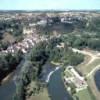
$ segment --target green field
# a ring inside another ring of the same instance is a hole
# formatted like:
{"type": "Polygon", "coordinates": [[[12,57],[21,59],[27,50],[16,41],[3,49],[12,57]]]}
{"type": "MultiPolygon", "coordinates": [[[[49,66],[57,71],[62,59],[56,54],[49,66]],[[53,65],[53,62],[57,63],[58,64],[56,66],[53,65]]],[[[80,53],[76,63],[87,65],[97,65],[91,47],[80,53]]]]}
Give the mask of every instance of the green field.
{"type": "Polygon", "coordinates": [[[81,91],[80,91],[74,95],[74,100],[94,100],[92,97],[92,95],[88,89],[89,88],[85,89],[81,91]],[[76,96],[78,99],[75,99],[76,96]]]}
{"type": "Polygon", "coordinates": [[[85,75],[92,71],[96,66],[100,64],[100,58],[98,59],[96,59],[91,63],[89,65],[83,64],[77,67],[77,71],[78,70],[84,74],[82,75],[85,75]]]}
{"type": "Polygon", "coordinates": [[[92,69],[93,71],[93,67],[94,68],[98,65],[100,64],[100,59],[97,59],[95,60],[90,64],[86,66],[87,70],[87,73],[91,71],[92,69]]]}
{"type": "Polygon", "coordinates": [[[68,77],[72,77],[71,71],[70,73],[67,69],[66,71],[64,71],[65,76],[68,77]]]}

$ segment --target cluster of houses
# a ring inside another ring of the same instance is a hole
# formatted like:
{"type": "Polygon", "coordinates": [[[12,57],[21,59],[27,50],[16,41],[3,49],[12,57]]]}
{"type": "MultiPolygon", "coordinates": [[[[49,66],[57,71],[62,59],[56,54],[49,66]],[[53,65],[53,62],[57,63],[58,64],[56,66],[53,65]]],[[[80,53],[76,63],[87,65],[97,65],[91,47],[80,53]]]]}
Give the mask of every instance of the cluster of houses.
{"type": "Polygon", "coordinates": [[[72,67],[74,66],[69,66],[65,69],[68,70],[65,72],[68,72],[72,75],[68,77],[64,76],[65,83],[68,84],[74,84],[76,92],[80,91],[81,90],[86,89],[88,85],[87,84],[87,83],[84,78],[85,77],[80,76],[78,72],[72,67]]]}
{"type": "Polygon", "coordinates": [[[17,43],[8,47],[7,50],[3,50],[0,52],[5,53],[10,53],[8,52],[13,53],[16,51],[19,51],[20,50],[24,53],[28,53],[26,52],[30,49],[28,48],[31,48],[37,43],[44,40],[43,37],[37,37],[39,36],[33,33],[32,34],[28,34],[26,38],[20,42],[17,43]]]}
{"type": "MultiPolygon", "coordinates": [[[[15,44],[9,46],[6,50],[3,50],[0,52],[5,53],[9,53],[7,52],[14,53],[16,51],[20,50],[24,53],[27,53],[28,49],[31,48],[37,43],[41,41],[47,40],[47,38],[43,36],[39,36],[37,33],[36,35],[37,31],[36,33],[36,28],[33,26],[40,25],[44,25],[48,22],[46,20],[48,19],[44,20],[45,19],[42,20],[41,18],[41,20],[37,22],[32,24],[33,23],[30,24],[29,22],[29,26],[26,27],[25,25],[23,28],[23,33],[25,36],[24,40],[22,40],[22,41],[15,44]]],[[[49,20],[50,23],[52,23],[51,17],[49,20]]],[[[60,35],[56,36],[59,37],[59,36],[60,35]]],[[[52,36],[51,37],[52,39],[52,36]]]]}
{"type": "MultiPolygon", "coordinates": [[[[25,35],[27,35],[23,41],[16,44],[12,45],[7,48],[7,50],[3,50],[2,52],[7,53],[8,52],[12,52],[13,54],[16,50],[20,50],[24,53],[26,53],[28,48],[32,48],[30,47],[34,46],[35,43],[41,40],[45,40],[44,36],[43,38],[42,36],[41,38],[36,35],[36,28],[35,30],[34,26],[39,25],[44,26],[48,24],[49,25],[51,25],[55,23],[73,23],[74,21],[78,19],[78,18],[67,16],[54,16],[48,17],[46,14],[44,18],[44,16],[40,16],[40,20],[39,20],[36,22],[31,22],[33,23],[29,22],[28,28],[27,26],[26,28],[24,24],[23,33],[25,35]]],[[[18,16],[23,17],[24,15],[24,17],[29,19],[30,18],[34,15],[33,14],[29,14],[25,13],[27,14],[23,14],[21,15],[16,13],[15,15],[13,14],[14,17],[17,18],[16,16],[18,16]]],[[[9,13],[7,17],[9,18],[9,16],[11,16],[9,13]]],[[[6,15],[1,15],[4,16],[6,15]]],[[[62,44],[61,46],[63,46],[62,44]]]]}

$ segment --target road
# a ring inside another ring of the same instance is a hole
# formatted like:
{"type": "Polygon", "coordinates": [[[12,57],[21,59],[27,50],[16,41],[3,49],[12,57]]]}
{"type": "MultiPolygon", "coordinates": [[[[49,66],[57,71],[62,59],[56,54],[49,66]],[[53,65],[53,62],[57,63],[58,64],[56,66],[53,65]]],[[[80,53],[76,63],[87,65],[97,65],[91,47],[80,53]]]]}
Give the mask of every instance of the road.
{"type": "Polygon", "coordinates": [[[94,69],[90,71],[91,72],[87,74],[87,78],[88,77],[90,76],[100,68],[100,64],[98,65],[94,68],[94,69]]]}
{"type": "MultiPolygon", "coordinates": [[[[95,54],[94,54],[91,52],[83,50],[75,49],[77,48],[72,48],[73,52],[77,52],[83,54],[83,55],[87,55],[91,57],[90,61],[86,64],[86,66],[90,64],[97,59],[100,59],[100,53],[99,52],[95,54]]],[[[94,72],[100,68],[100,64],[96,66],[95,65],[94,69],[91,70],[87,75],[87,77],[91,76],[94,72]]]]}
{"type": "Polygon", "coordinates": [[[91,57],[91,60],[86,64],[88,65],[94,61],[96,59],[100,58],[99,56],[100,54],[99,53],[95,54],[92,53],[88,51],[76,49],[77,48],[72,48],[73,52],[77,52],[83,54],[83,55],[87,55],[91,57]]]}

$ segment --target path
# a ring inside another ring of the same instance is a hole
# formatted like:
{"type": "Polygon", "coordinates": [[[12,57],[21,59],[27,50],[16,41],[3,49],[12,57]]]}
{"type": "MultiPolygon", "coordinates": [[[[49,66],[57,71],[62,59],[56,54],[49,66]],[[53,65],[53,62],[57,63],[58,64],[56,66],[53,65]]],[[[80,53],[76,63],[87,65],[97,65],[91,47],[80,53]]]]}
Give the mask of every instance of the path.
{"type": "Polygon", "coordinates": [[[91,60],[86,64],[88,65],[94,61],[96,59],[100,58],[99,55],[99,53],[96,54],[96,55],[90,52],[82,50],[76,49],[77,48],[72,48],[73,52],[77,52],[82,54],[87,55],[91,57],[91,60]]]}
{"type": "MultiPolygon", "coordinates": [[[[77,52],[82,54],[87,55],[91,57],[91,59],[86,65],[86,66],[90,64],[94,61],[99,58],[100,60],[100,53],[99,52],[95,54],[92,53],[87,51],[81,50],[74,48],[72,48],[73,52],[77,52]]],[[[100,69],[100,64],[98,65],[95,67],[93,67],[95,68],[91,70],[87,75],[87,77],[91,76],[99,67],[100,69]]]]}
{"type": "Polygon", "coordinates": [[[92,74],[100,68],[100,65],[97,65],[96,67],[87,74],[87,77],[91,76],[92,74]]]}

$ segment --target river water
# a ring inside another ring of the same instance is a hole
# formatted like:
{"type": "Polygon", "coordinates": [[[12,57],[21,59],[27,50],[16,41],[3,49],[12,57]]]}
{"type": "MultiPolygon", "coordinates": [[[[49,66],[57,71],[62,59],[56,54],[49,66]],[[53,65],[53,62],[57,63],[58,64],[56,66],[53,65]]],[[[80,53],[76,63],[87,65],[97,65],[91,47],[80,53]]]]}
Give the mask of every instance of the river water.
{"type": "Polygon", "coordinates": [[[100,70],[99,70],[97,71],[96,72],[94,76],[95,82],[95,83],[97,87],[97,88],[100,92],[100,70]]]}
{"type": "Polygon", "coordinates": [[[65,88],[62,78],[61,74],[62,70],[61,68],[55,72],[51,77],[49,82],[48,87],[49,94],[51,98],[51,100],[72,100],[71,96],[69,95],[65,88]]]}
{"type": "Polygon", "coordinates": [[[13,80],[11,79],[10,81],[6,83],[1,86],[0,87],[0,100],[12,100],[12,96],[14,95],[16,88],[16,86],[13,80]]]}

